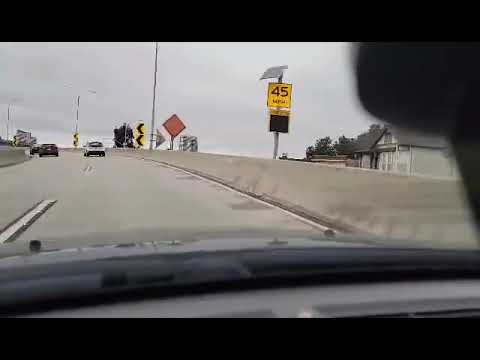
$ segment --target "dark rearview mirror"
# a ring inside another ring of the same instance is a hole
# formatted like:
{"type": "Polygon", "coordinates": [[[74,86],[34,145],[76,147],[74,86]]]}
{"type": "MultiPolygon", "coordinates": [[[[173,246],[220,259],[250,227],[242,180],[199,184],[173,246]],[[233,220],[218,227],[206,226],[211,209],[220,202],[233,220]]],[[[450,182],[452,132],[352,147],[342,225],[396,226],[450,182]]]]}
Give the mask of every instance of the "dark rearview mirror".
{"type": "MultiPolygon", "coordinates": [[[[394,125],[451,137],[457,128],[456,123],[461,119],[461,113],[471,106],[471,94],[480,94],[480,43],[445,43],[439,42],[427,43],[415,42],[411,43],[399,42],[389,43],[357,43],[352,46],[352,54],[359,98],[365,109],[379,119],[394,125]]],[[[475,96],[475,106],[480,99],[475,96]]]]}

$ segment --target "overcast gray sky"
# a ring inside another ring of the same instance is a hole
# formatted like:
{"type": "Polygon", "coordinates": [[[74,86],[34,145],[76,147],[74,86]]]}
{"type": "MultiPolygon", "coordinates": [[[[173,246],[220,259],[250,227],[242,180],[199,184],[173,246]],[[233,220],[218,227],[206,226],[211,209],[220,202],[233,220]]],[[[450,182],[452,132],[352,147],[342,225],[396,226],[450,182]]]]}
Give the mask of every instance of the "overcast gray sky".
{"type": "MultiPolygon", "coordinates": [[[[188,125],[184,133],[198,136],[200,151],[266,157],[271,157],[274,136],[269,132],[266,103],[267,81],[258,81],[266,67],[285,64],[289,66],[283,81],[293,84],[291,133],[280,135],[279,153],[286,152],[291,156],[303,157],[306,146],[323,136],[337,137],[343,134],[352,138],[366,129],[374,120],[361,108],[355,95],[353,77],[350,69],[346,43],[159,43],[157,86],[156,125],[163,131],[161,124],[174,112],[188,125]]],[[[113,137],[113,128],[127,122],[133,125],[142,119],[150,132],[155,43],[0,43],[0,136],[6,137],[7,102],[18,99],[11,108],[11,120],[13,127],[29,131],[42,143],[51,142],[70,147],[75,122],[76,96],[81,95],[79,123],[81,143],[91,139],[101,139],[110,144],[113,137]],[[90,94],[88,90],[98,91],[96,95],[90,94]]]]}

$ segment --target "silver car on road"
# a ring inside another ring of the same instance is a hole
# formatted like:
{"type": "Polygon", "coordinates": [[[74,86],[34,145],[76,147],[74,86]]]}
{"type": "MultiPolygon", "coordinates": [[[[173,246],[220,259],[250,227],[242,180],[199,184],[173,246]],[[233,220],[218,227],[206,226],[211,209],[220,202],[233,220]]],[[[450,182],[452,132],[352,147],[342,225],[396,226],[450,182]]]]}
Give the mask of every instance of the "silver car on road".
{"type": "Polygon", "coordinates": [[[103,157],[105,156],[105,148],[102,142],[97,141],[93,141],[87,143],[84,150],[84,156],[87,157],[91,155],[97,155],[103,157]]]}

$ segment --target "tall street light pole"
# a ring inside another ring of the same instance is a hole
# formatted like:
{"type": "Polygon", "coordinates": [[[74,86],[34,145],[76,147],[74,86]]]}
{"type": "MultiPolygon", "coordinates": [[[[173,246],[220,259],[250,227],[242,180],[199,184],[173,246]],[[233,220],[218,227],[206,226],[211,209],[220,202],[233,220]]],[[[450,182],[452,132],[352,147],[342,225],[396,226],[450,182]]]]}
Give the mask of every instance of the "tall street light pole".
{"type": "Polygon", "coordinates": [[[7,110],[7,114],[6,135],[6,140],[9,140],[10,118],[10,106],[23,100],[22,98],[13,98],[9,100],[7,110]]]}
{"type": "Polygon", "coordinates": [[[76,116],[75,133],[78,133],[78,127],[79,113],[79,109],[80,95],[78,95],[77,98],[77,103],[76,116]]]}
{"type": "MultiPolygon", "coordinates": [[[[80,95],[77,95],[77,102],[76,113],[75,130],[75,134],[78,134],[79,116],[79,109],[80,99],[80,95]]],[[[70,88],[74,88],[74,86],[70,84],[64,84],[64,87],[70,88]]],[[[96,94],[98,93],[94,90],[87,90],[89,93],[97,95],[96,94]]]]}
{"type": "Polygon", "coordinates": [[[6,133],[6,139],[8,142],[9,138],[9,129],[10,113],[10,104],[9,102],[7,112],[7,116],[6,133]]]}
{"type": "MultiPolygon", "coordinates": [[[[77,101],[76,118],[75,131],[78,132],[79,115],[79,111],[80,95],[77,95],[77,101]]],[[[96,95],[97,93],[96,91],[92,90],[88,90],[89,93],[94,94],[96,95]]]]}
{"type": "Polygon", "coordinates": [[[157,74],[157,68],[158,48],[158,42],[156,42],[155,53],[155,63],[154,74],[153,95],[152,113],[151,126],[151,131],[149,149],[153,150],[154,129],[155,125],[155,106],[156,94],[157,74]]]}

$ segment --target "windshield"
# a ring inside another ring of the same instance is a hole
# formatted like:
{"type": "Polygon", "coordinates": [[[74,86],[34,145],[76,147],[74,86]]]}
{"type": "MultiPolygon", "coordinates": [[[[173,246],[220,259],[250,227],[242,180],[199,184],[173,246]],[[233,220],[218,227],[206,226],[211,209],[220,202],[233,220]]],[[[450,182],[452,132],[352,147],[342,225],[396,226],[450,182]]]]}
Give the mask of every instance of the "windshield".
{"type": "Polygon", "coordinates": [[[1,43],[0,128],[0,257],[29,253],[29,241],[40,240],[43,249],[79,249],[99,246],[154,243],[165,252],[232,250],[301,246],[466,249],[478,249],[478,236],[455,148],[447,134],[425,133],[377,118],[363,107],[359,97],[349,43],[82,43],[1,43]],[[29,152],[31,143],[39,142],[42,148],[57,147],[29,152]]]}

